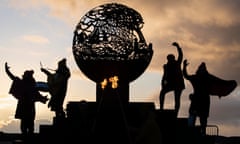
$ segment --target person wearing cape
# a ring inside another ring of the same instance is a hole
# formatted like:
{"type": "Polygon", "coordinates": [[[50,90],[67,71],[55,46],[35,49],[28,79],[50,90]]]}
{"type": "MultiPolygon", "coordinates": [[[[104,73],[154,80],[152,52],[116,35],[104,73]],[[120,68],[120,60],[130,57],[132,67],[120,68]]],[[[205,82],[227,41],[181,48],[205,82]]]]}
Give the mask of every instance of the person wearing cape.
{"type": "Polygon", "coordinates": [[[189,98],[191,102],[190,104],[189,111],[188,125],[191,127],[195,127],[196,117],[200,117],[200,128],[202,135],[206,135],[206,132],[207,120],[209,116],[210,104],[210,95],[216,95],[220,97],[229,95],[236,87],[238,83],[234,80],[224,80],[213,75],[208,72],[206,65],[203,61],[198,68],[195,74],[192,75],[188,74],[187,70],[187,66],[188,64],[187,60],[184,60],[183,65],[183,75],[185,79],[189,80],[193,87],[193,93],[189,95],[189,98]]]}

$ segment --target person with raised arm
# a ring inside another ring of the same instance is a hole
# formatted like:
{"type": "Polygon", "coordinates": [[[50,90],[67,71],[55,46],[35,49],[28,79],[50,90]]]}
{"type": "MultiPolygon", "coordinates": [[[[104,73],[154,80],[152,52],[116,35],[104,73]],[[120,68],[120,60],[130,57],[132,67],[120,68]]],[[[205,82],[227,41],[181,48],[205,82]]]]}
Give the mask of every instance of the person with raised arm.
{"type": "Polygon", "coordinates": [[[47,75],[47,82],[49,90],[49,92],[51,96],[48,106],[51,110],[55,112],[56,118],[65,118],[65,113],[63,108],[63,104],[66,94],[67,90],[68,80],[70,77],[70,71],[66,64],[66,59],[64,58],[58,62],[58,66],[57,70],[53,73],[44,68],[41,68],[41,71],[47,75]]]}
{"type": "Polygon", "coordinates": [[[178,56],[177,60],[173,54],[168,54],[167,57],[167,63],[163,65],[163,69],[164,69],[163,75],[161,83],[162,88],[160,92],[159,98],[160,104],[160,110],[163,110],[164,108],[164,102],[166,93],[171,92],[169,91],[174,91],[175,107],[176,116],[177,116],[180,108],[180,104],[181,96],[183,89],[185,89],[184,79],[183,78],[181,66],[183,58],[183,54],[182,49],[177,42],[174,42],[171,44],[177,48],[178,56]]]}
{"type": "Polygon", "coordinates": [[[34,71],[32,70],[26,70],[22,76],[22,79],[17,76],[16,76],[10,72],[10,68],[6,61],[5,66],[5,70],[10,79],[13,81],[10,88],[9,93],[15,97],[18,100],[16,109],[15,114],[15,118],[21,120],[20,123],[20,128],[21,132],[25,138],[31,137],[34,132],[34,122],[36,113],[35,106],[35,102],[40,102],[44,104],[46,103],[48,99],[47,96],[42,96],[36,87],[36,82],[34,76],[33,78],[34,71]]]}

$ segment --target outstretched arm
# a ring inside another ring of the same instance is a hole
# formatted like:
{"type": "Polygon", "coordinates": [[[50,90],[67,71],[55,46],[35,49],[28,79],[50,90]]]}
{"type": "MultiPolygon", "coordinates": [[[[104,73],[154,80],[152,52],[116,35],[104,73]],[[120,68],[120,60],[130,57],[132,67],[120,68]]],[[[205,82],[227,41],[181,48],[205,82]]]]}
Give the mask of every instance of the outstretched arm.
{"type": "Polygon", "coordinates": [[[11,79],[13,80],[16,79],[16,75],[15,77],[9,70],[10,68],[7,63],[6,61],[5,64],[5,70],[7,74],[10,78],[11,79]]]}
{"type": "Polygon", "coordinates": [[[45,69],[43,68],[41,68],[41,71],[47,75],[50,75],[51,73],[45,69]]]}
{"type": "Polygon", "coordinates": [[[188,73],[187,72],[187,65],[189,64],[186,59],[185,59],[183,63],[183,76],[187,79],[191,78],[190,77],[188,73]]]}
{"type": "Polygon", "coordinates": [[[182,49],[177,42],[173,42],[172,45],[175,46],[176,46],[178,53],[178,58],[177,60],[180,64],[182,62],[183,58],[183,54],[182,49]]]}

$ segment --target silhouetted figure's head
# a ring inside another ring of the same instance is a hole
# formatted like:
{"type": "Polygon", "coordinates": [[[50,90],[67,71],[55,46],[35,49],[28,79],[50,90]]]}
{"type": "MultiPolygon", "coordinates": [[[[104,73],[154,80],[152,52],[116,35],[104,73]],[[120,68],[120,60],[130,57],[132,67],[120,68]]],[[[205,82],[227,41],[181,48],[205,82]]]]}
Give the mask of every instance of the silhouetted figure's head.
{"type": "Polygon", "coordinates": [[[58,67],[65,66],[66,64],[66,58],[64,58],[58,62],[58,67]]]}
{"type": "Polygon", "coordinates": [[[66,58],[64,58],[58,62],[58,67],[57,72],[60,73],[65,71],[66,65],[66,58]]]}
{"type": "Polygon", "coordinates": [[[196,72],[196,74],[200,74],[207,73],[207,70],[206,65],[203,61],[199,66],[196,72]]]}
{"type": "Polygon", "coordinates": [[[175,61],[175,56],[172,54],[168,54],[167,57],[168,62],[172,62],[175,61]]]}
{"type": "Polygon", "coordinates": [[[34,71],[32,70],[26,70],[23,75],[23,77],[22,75],[23,79],[25,79],[32,78],[34,73],[34,71]]]}

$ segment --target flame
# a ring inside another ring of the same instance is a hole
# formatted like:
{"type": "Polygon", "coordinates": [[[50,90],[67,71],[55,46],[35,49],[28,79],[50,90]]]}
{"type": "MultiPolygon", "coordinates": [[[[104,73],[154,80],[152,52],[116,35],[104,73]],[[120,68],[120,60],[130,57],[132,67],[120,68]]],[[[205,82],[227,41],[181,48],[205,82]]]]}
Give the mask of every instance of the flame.
{"type": "Polygon", "coordinates": [[[109,82],[113,83],[112,84],[112,88],[114,89],[118,87],[118,83],[117,83],[119,79],[118,80],[118,76],[114,76],[109,78],[109,82]]]}
{"type": "Polygon", "coordinates": [[[105,89],[105,88],[107,85],[107,79],[105,78],[101,83],[101,88],[104,89],[105,89]]]}
{"type": "Polygon", "coordinates": [[[114,89],[118,87],[118,79],[119,81],[118,76],[114,76],[107,79],[106,77],[101,83],[101,88],[104,89],[105,89],[108,84],[108,82],[111,83],[111,87],[114,89]]]}

